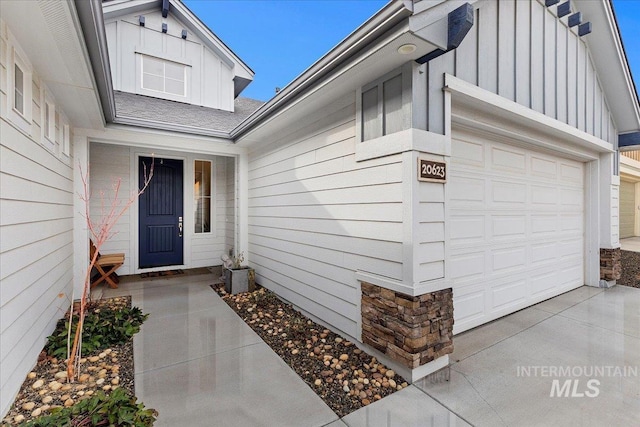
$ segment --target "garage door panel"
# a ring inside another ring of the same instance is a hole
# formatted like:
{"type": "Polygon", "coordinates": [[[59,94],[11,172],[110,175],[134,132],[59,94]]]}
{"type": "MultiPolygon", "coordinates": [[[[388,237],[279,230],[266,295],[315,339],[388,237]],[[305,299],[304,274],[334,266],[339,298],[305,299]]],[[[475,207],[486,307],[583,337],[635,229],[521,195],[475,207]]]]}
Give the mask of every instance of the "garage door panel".
{"type": "Polygon", "coordinates": [[[557,275],[557,271],[553,271],[535,275],[530,278],[530,289],[532,297],[540,297],[555,291],[558,285],[557,275]]]}
{"type": "Polygon", "coordinates": [[[456,216],[450,218],[451,229],[450,234],[450,238],[451,246],[454,247],[471,243],[475,243],[484,242],[485,238],[485,215],[475,215],[473,216],[456,216]]]}
{"type": "Polygon", "coordinates": [[[484,168],[484,152],[485,148],[483,143],[473,142],[467,141],[460,139],[456,145],[452,149],[452,155],[458,159],[458,164],[462,166],[465,165],[469,165],[478,168],[484,168]]]}
{"type": "Polygon", "coordinates": [[[462,143],[454,136],[448,189],[449,251],[447,273],[453,284],[454,298],[455,334],[583,284],[584,266],[584,164],[480,138],[474,143],[468,135],[462,143]],[[472,159],[473,155],[485,155],[489,158],[472,159]]]}
{"type": "Polygon", "coordinates": [[[583,207],[584,197],[583,190],[579,189],[565,188],[560,188],[560,204],[563,211],[570,211],[583,212],[583,207]]]}
{"type": "Polygon", "coordinates": [[[500,311],[513,306],[517,307],[523,304],[528,298],[527,281],[523,279],[518,281],[511,281],[496,286],[491,289],[491,300],[492,312],[500,311]]]}
{"type": "Polygon", "coordinates": [[[583,184],[584,176],[583,168],[582,164],[574,162],[572,163],[561,161],[560,164],[560,177],[562,181],[566,184],[574,183],[580,186],[584,185],[583,184]]]}
{"type": "Polygon", "coordinates": [[[556,186],[530,185],[529,189],[530,197],[531,207],[535,209],[548,209],[550,206],[558,204],[558,190],[556,186]]]}
{"type": "Polygon", "coordinates": [[[554,263],[557,261],[559,251],[557,243],[553,242],[546,242],[539,244],[535,244],[531,246],[531,256],[530,258],[532,266],[537,266],[545,264],[554,263]]]}
{"type": "Polygon", "coordinates": [[[451,272],[451,277],[454,279],[465,279],[482,277],[485,271],[485,250],[481,251],[456,255],[450,262],[451,272]]]}
{"type": "Polygon", "coordinates": [[[465,294],[458,293],[454,290],[453,298],[454,304],[454,308],[455,322],[460,322],[464,323],[473,322],[483,318],[485,316],[484,309],[485,304],[484,300],[485,290],[477,290],[471,293],[465,294]],[[455,315],[456,312],[461,314],[459,315],[455,315]]]}
{"type": "Polygon", "coordinates": [[[519,247],[504,248],[496,249],[491,251],[492,267],[492,273],[506,273],[510,271],[516,271],[526,267],[526,256],[527,250],[523,245],[519,247]]]}
{"type": "Polygon", "coordinates": [[[527,220],[526,215],[492,215],[490,219],[492,227],[492,231],[491,235],[494,240],[501,240],[517,238],[526,238],[526,226],[527,220]]]}
{"type": "Polygon", "coordinates": [[[491,185],[492,191],[489,206],[490,208],[511,207],[520,207],[524,208],[526,201],[527,188],[526,184],[503,181],[492,180],[491,185]]]}
{"type": "Polygon", "coordinates": [[[526,166],[526,157],[524,152],[493,146],[491,150],[492,155],[491,170],[496,171],[502,171],[508,174],[513,173],[517,175],[520,175],[525,172],[526,166]]]}
{"type": "Polygon", "coordinates": [[[554,214],[550,214],[546,215],[542,214],[531,214],[531,232],[534,237],[538,237],[543,238],[551,236],[558,232],[558,215],[554,214]]]}
{"type": "Polygon", "coordinates": [[[546,180],[556,181],[557,179],[558,167],[557,162],[552,159],[542,157],[538,155],[532,154],[530,156],[531,174],[538,177],[542,178],[546,180]]]}
{"type": "Polygon", "coordinates": [[[454,175],[452,175],[450,180],[451,184],[451,192],[450,199],[451,203],[456,204],[472,205],[483,204],[485,199],[485,180],[483,179],[465,177],[454,175]]]}

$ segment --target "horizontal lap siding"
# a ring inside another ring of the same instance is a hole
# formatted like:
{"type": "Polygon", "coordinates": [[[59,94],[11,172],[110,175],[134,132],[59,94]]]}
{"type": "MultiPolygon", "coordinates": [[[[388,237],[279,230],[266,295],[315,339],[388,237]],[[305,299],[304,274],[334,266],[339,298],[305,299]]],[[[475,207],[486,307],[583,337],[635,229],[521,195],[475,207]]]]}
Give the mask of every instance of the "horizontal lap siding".
{"type": "MultiPolygon", "coordinates": [[[[28,137],[14,128],[3,116],[0,120],[0,180],[2,184],[0,192],[0,307],[1,412],[5,412],[28,371],[32,368],[47,336],[51,333],[57,321],[68,307],[72,290],[73,248],[73,208],[72,161],[63,162],[39,143],[39,126],[33,125],[32,136],[28,137]]],[[[6,102],[6,94],[2,92],[2,102],[6,102]]]]}
{"type": "MultiPolygon", "coordinates": [[[[130,149],[125,146],[117,146],[93,143],[90,147],[90,174],[91,196],[90,207],[91,217],[95,224],[99,223],[103,214],[102,202],[107,210],[110,206],[114,195],[112,187],[118,178],[122,181],[118,198],[120,206],[124,206],[131,195],[131,189],[135,189],[136,179],[132,183],[130,168],[130,149]]],[[[130,240],[130,211],[127,211],[118,221],[113,228],[114,235],[104,243],[100,249],[101,253],[125,253],[125,262],[118,270],[118,274],[134,274],[135,266],[131,265],[130,240]]]]}
{"type": "Polygon", "coordinates": [[[428,117],[428,131],[443,133],[443,111],[444,101],[442,73],[449,73],[475,85],[584,131],[615,145],[617,135],[608,104],[584,40],[577,35],[577,27],[569,28],[566,23],[567,18],[558,18],[554,7],[546,8],[542,0],[481,0],[475,4],[475,24],[457,49],[428,62],[428,72],[423,75],[427,80],[429,106],[428,117]]]}
{"type": "Polygon", "coordinates": [[[354,108],[352,104],[326,116],[294,135],[286,136],[274,147],[260,148],[249,155],[249,259],[257,274],[257,281],[311,314],[352,336],[357,336],[358,301],[359,293],[355,272],[359,270],[402,280],[402,214],[401,159],[400,155],[359,163],[355,161],[355,131],[354,108]]]}

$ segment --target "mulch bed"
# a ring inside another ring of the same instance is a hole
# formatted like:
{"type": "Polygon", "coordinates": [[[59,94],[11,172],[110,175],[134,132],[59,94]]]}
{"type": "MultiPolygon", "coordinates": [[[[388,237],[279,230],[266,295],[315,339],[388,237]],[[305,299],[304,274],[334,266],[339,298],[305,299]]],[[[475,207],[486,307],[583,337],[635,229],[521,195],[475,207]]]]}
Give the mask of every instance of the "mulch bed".
{"type": "Polygon", "coordinates": [[[311,320],[264,288],[258,287],[255,291],[234,295],[226,294],[223,285],[212,285],[212,287],[233,310],[289,365],[334,412],[341,417],[408,386],[407,382],[392,370],[387,368],[374,357],[359,349],[351,342],[311,320]]]}
{"type": "Polygon", "coordinates": [[[622,273],[621,278],[618,282],[618,284],[633,287],[640,288],[640,252],[627,251],[621,250],[622,273]]]}
{"type": "MultiPolygon", "coordinates": [[[[49,413],[52,408],[72,405],[78,401],[89,398],[97,391],[101,390],[108,394],[119,386],[125,389],[134,396],[134,376],[133,341],[129,340],[126,344],[84,355],[81,364],[79,379],[74,382],[66,382],[66,361],[48,357],[45,351],[41,352],[35,367],[27,376],[11,408],[2,421],[1,427],[19,424],[49,413]]],[[[105,299],[98,302],[96,308],[108,306],[114,307],[131,306],[131,298],[127,297],[105,299]]]]}

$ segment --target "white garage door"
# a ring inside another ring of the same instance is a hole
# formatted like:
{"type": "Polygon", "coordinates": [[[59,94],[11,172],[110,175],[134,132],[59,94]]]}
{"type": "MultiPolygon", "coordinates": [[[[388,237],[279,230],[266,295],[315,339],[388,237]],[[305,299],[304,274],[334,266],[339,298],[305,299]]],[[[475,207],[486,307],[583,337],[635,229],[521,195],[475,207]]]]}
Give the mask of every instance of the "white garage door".
{"type": "Polygon", "coordinates": [[[620,238],[634,237],[635,215],[635,184],[630,182],[621,181],[620,190],[620,238]]]}
{"type": "Polygon", "coordinates": [[[449,260],[448,273],[453,282],[454,300],[455,333],[461,332],[582,285],[584,272],[584,167],[582,163],[481,138],[457,131],[454,135],[449,178],[449,260]]]}

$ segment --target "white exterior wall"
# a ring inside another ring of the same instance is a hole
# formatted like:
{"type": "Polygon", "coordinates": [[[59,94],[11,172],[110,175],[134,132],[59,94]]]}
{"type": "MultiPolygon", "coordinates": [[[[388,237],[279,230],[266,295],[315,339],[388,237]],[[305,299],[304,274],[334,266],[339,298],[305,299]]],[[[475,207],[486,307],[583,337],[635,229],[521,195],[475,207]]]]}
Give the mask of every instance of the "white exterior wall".
{"type": "Polygon", "coordinates": [[[444,115],[443,74],[447,73],[546,115],[613,144],[617,145],[617,131],[584,38],[577,37],[577,27],[569,28],[565,19],[557,19],[555,7],[546,8],[542,0],[482,0],[474,3],[475,15],[474,25],[458,48],[429,62],[423,75],[426,80],[429,101],[427,130],[444,134],[444,115]]]}
{"type": "Polygon", "coordinates": [[[237,203],[236,180],[235,165],[236,161],[235,157],[228,157],[225,161],[225,170],[226,174],[225,178],[226,190],[226,195],[225,197],[226,203],[224,215],[225,227],[225,246],[226,250],[233,248],[235,252],[236,244],[236,230],[235,225],[237,222],[237,214],[236,209],[237,203]]]}
{"type": "MultiPolygon", "coordinates": [[[[230,249],[228,235],[230,229],[233,243],[234,218],[228,218],[228,205],[229,201],[227,179],[227,157],[158,151],[154,149],[155,156],[183,159],[184,178],[184,268],[195,268],[222,264],[219,257],[230,249]],[[211,233],[195,234],[193,224],[194,195],[193,190],[193,169],[195,160],[212,160],[213,174],[213,202],[212,212],[215,216],[211,222],[216,225],[211,233]]],[[[94,221],[98,221],[101,213],[101,204],[100,193],[104,192],[108,206],[112,196],[111,185],[119,178],[123,180],[119,198],[123,205],[137,188],[138,181],[137,162],[138,156],[148,156],[152,153],[129,146],[92,143],[90,149],[91,214],[94,221]]],[[[140,270],[137,265],[137,245],[138,227],[137,206],[135,205],[118,221],[113,230],[118,233],[103,245],[101,253],[125,253],[125,264],[118,270],[119,274],[137,274],[140,270]]]]}
{"type": "Polygon", "coordinates": [[[353,337],[359,337],[360,290],[354,273],[359,270],[401,281],[403,251],[402,156],[398,155],[362,162],[355,161],[355,104],[342,101],[335,105],[347,105],[318,118],[315,122],[292,134],[280,136],[276,141],[249,153],[249,179],[248,220],[250,264],[256,269],[257,282],[327,323],[353,337]]]}
{"type": "Polygon", "coordinates": [[[47,337],[53,330],[57,321],[69,306],[72,297],[73,243],[73,159],[61,153],[61,130],[65,125],[63,113],[56,108],[57,124],[54,142],[43,139],[41,126],[42,118],[41,108],[45,94],[54,106],[55,100],[32,68],[32,82],[26,80],[26,84],[32,85],[31,120],[23,120],[11,111],[11,59],[15,48],[24,61],[29,62],[8,32],[4,22],[0,22],[0,183],[0,322],[0,414],[7,411],[26,375],[34,365],[47,337]]]}
{"type": "Polygon", "coordinates": [[[181,39],[181,31],[187,27],[170,15],[163,19],[160,10],[137,13],[105,22],[114,89],[122,91],[176,100],[192,104],[232,111],[234,107],[234,92],[233,71],[229,65],[204,45],[202,41],[189,31],[187,39],[181,39]],[[141,75],[140,54],[145,54],[187,65],[187,96],[183,99],[174,99],[159,92],[155,93],[141,88],[140,83],[141,75]],[[145,26],[139,26],[138,15],[145,15],[145,26]],[[168,30],[165,35],[161,31],[163,22],[167,23],[168,30]]]}

